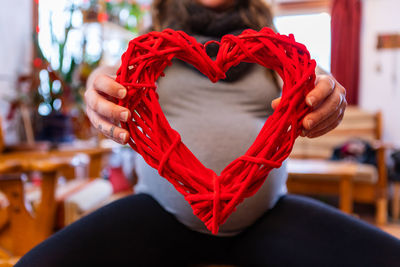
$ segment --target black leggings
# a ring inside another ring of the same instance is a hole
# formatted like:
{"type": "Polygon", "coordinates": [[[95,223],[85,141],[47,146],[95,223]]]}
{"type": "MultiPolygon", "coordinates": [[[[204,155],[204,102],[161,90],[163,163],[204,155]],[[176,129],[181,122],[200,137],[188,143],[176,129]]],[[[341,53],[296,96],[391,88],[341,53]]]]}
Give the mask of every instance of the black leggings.
{"type": "Polygon", "coordinates": [[[400,241],[376,228],[317,201],[298,196],[290,195],[281,198],[275,207],[266,213],[253,225],[240,234],[233,237],[218,237],[191,231],[163,209],[153,198],[144,194],[138,194],[113,202],[58,232],[25,255],[16,266],[41,266],[138,266],[154,264],[159,266],[174,265],[194,265],[206,263],[223,264],[230,264],[242,266],[253,264],[274,265],[340,266],[344,265],[359,266],[400,266],[400,241]]]}

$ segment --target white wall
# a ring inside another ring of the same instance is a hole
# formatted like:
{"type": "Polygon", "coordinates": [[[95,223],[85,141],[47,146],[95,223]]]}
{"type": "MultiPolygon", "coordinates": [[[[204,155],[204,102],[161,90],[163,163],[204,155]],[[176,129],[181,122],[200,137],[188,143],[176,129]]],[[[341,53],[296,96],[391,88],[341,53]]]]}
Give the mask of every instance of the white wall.
{"type": "Polygon", "coordinates": [[[360,104],[363,108],[374,111],[379,109],[383,111],[384,121],[384,137],[387,142],[393,143],[400,148],[400,49],[392,50],[388,49],[380,50],[376,50],[377,40],[377,35],[384,33],[400,33],[400,0],[363,0],[363,25],[361,41],[361,72],[360,95],[360,104]]]}
{"type": "MultiPolygon", "coordinates": [[[[34,0],[13,0],[11,1],[2,1],[0,11],[0,115],[3,119],[7,113],[9,106],[7,100],[15,96],[15,82],[18,75],[28,73],[31,59],[31,33],[32,9],[31,4],[34,0]]],[[[15,142],[17,138],[16,131],[16,125],[12,123],[7,122],[3,123],[4,131],[4,135],[7,143],[15,142]]]]}

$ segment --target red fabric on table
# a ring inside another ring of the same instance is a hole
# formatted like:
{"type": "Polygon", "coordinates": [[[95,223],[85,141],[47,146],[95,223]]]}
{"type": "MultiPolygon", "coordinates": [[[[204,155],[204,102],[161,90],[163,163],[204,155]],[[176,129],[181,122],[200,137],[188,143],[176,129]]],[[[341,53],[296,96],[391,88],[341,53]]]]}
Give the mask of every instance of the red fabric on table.
{"type": "Polygon", "coordinates": [[[110,167],[109,170],[109,181],[111,182],[113,189],[113,193],[117,193],[131,190],[132,186],[129,182],[124,173],[122,167],[110,167]]]}

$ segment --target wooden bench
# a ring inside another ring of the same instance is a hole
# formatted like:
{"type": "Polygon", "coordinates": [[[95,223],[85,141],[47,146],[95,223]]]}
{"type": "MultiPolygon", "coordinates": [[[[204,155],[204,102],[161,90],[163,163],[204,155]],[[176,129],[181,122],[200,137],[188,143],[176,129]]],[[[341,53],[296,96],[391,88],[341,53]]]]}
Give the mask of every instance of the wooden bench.
{"type": "Polygon", "coordinates": [[[288,168],[289,176],[287,185],[289,192],[293,193],[313,195],[335,195],[339,196],[339,206],[341,210],[347,213],[352,213],[353,201],[364,203],[374,203],[376,206],[376,222],[384,225],[387,221],[387,174],[385,162],[385,153],[382,138],[382,116],[380,112],[373,113],[362,110],[356,107],[348,107],[342,122],[336,129],[325,135],[314,139],[306,138],[298,138],[288,161],[288,168]],[[377,167],[366,164],[333,161],[329,160],[333,152],[333,149],[352,138],[358,138],[370,142],[376,148],[377,156],[377,167]]]}

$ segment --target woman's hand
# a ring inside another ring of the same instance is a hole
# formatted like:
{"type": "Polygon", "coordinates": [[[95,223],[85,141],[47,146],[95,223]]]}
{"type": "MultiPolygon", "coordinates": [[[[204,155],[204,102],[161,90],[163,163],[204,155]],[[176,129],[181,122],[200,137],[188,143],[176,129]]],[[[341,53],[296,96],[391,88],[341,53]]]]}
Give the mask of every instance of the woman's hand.
{"type": "MultiPolygon", "coordinates": [[[[307,95],[306,100],[307,105],[315,109],[305,117],[303,121],[303,127],[302,136],[312,138],[318,137],[332,130],[338,126],[342,119],[347,105],[345,88],[338,83],[332,76],[326,75],[318,75],[316,81],[316,87],[307,95]]],[[[279,97],[272,102],[272,108],[275,109],[278,105],[280,101],[279,97]]]]}
{"type": "Polygon", "coordinates": [[[130,119],[131,115],[129,110],[114,103],[119,99],[122,99],[126,96],[127,92],[126,88],[124,87],[109,76],[95,71],[89,78],[87,84],[87,89],[84,96],[86,104],[86,112],[93,126],[103,133],[106,136],[121,144],[126,144],[129,139],[129,132],[119,127],[119,121],[127,122],[130,119]]]}

